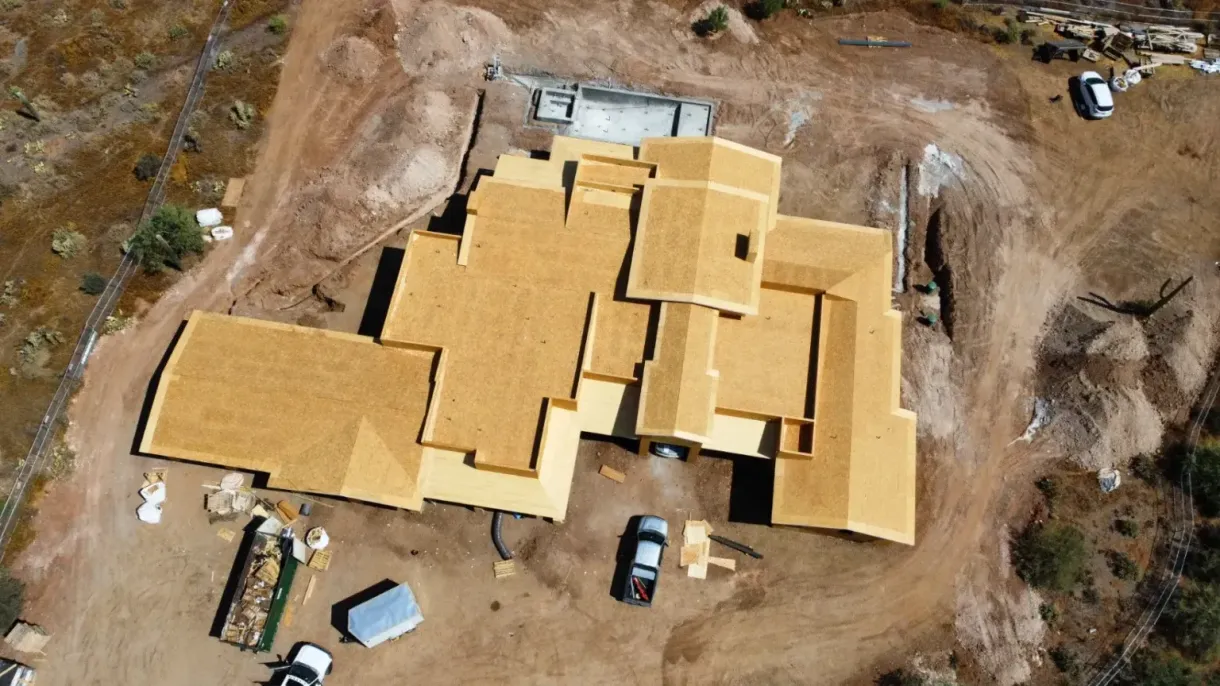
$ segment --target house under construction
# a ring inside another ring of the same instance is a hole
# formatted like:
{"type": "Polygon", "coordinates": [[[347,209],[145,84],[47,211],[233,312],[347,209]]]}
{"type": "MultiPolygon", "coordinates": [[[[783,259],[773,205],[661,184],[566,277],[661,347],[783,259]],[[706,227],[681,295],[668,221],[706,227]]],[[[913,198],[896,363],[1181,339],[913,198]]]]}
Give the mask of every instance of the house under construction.
{"type": "Polygon", "coordinates": [[[429,499],[564,519],[581,433],[637,439],[643,456],[657,443],[695,458],[704,450],[775,460],[772,523],[850,531],[911,544],[915,533],[915,415],[899,406],[901,318],[890,306],[891,232],[777,214],[781,158],[718,138],[655,138],[634,147],[557,136],[548,160],[505,155],[470,195],[463,234],[412,232],[380,339],[203,312],[192,313],[161,377],[141,446],[144,452],[265,472],[271,487],[330,494],[417,510],[429,499]]]}

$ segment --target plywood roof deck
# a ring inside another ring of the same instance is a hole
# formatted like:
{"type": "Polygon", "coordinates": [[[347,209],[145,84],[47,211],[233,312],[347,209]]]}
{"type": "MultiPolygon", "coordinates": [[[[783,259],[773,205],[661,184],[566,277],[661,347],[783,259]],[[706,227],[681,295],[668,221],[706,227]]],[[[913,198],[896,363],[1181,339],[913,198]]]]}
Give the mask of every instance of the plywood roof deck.
{"type": "Polygon", "coordinates": [[[385,348],[364,337],[203,312],[192,313],[160,379],[141,447],[141,451],[267,472],[271,487],[344,495],[389,505],[419,508],[419,476],[422,448],[417,441],[426,410],[436,353],[385,348]]]}
{"type": "Polygon", "coordinates": [[[158,386],[142,450],[269,473],[271,486],[335,494],[414,509],[426,498],[563,519],[581,431],[675,442],[777,461],[772,516],[774,523],[850,530],[907,543],[914,541],[915,415],[899,408],[900,316],[890,309],[891,234],[878,230],[777,215],[780,158],[716,138],[645,140],[636,159],[632,147],[556,137],[549,160],[504,155],[471,195],[463,236],[413,232],[380,340],[205,313],[193,313],[158,386]]]}

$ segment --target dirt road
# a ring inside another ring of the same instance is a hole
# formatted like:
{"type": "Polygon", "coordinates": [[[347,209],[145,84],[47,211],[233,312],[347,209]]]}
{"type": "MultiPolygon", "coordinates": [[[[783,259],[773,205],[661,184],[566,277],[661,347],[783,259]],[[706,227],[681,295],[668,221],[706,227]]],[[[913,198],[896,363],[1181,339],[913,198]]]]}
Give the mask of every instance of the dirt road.
{"type": "MultiPolygon", "coordinates": [[[[930,275],[924,245],[934,216],[952,276],[952,334],[907,324],[903,402],[920,413],[918,546],[860,545],[812,533],[728,522],[733,463],[715,458],[692,465],[640,459],[608,442],[583,445],[567,522],[509,521],[508,540],[520,551],[522,573],[498,582],[491,579],[487,515],[435,504],[418,515],[344,502],[314,510],[334,539],[335,561],[277,644],[309,639],[336,651],[336,683],[376,683],[407,674],[420,683],[838,684],[868,682],[876,668],[895,665],[912,653],[965,646],[996,682],[1013,683],[1027,673],[1042,630],[1028,595],[1007,571],[1004,528],[1024,511],[1031,475],[1062,453],[1055,445],[1012,443],[1029,420],[1038,349],[1051,314],[1081,291],[1104,287],[1114,297],[1135,297],[1171,272],[1199,276],[1198,294],[1214,288],[1218,239],[1206,230],[1220,204],[1207,190],[1217,176],[1206,132],[1220,110],[1220,96],[1186,80],[1156,79],[1125,96],[1113,121],[1089,124],[1047,98],[1064,90],[1068,67],[1031,65],[1023,52],[998,50],[885,13],[810,23],[789,14],[758,28],[757,45],[731,34],[708,43],[690,37],[686,9],[658,3],[620,3],[592,8],[483,1],[486,11],[433,3],[306,3],[298,20],[259,164],[238,217],[238,240],[215,250],[127,332],[101,342],[71,414],[81,467],[43,502],[37,540],[17,567],[33,583],[29,616],[57,634],[43,669],[46,683],[240,683],[268,676],[259,660],[206,638],[236,546],[220,541],[200,508],[201,483],[219,478],[211,468],[171,462],[165,523],[141,527],[133,516],[141,470],[164,462],[130,455],[149,380],[187,309],[199,307],[355,325],[354,317],[325,315],[337,305],[308,298],[317,255],[292,255],[302,202],[315,199],[319,179],[334,185],[395,89],[424,92],[487,88],[472,166],[512,147],[530,148],[538,133],[518,130],[523,112],[490,105],[520,101],[507,86],[479,82],[481,63],[495,51],[510,69],[541,69],[719,99],[718,134],[785,155],[781,212],[863,223],[878,216],[878,182],[896,153],[931,179],[937,163],[953,172],[913,200],[913,279],[930,275]],[[767,553],[699,583],[667,561],[657,607],[639,611],[608,598],[616,540],[629,516],[645,511],[682,521],[689,513],[767,553]],[[412,584],[428,618],[416,635],[372,651],[338,643],[331,605],[385,578],[412,584]],[[374,85],[337,77],[322,56],[343,35],[361,35],[386,56],[374,85]],[[859,33],[913,39],[911,51],[846,51],[832,37],[859,33]],[[603,461],[629,472],[621,487],[594,473],[603,461]],[[960,168],[927,154],[929,143],[960,160],[960,168]]],[[[374,237],[431,200],[422,199],[353,228],[374,237]]],[[[343,293],[367,293],[372,276],[367,257],[346,271],[343,293]]],[[[1209,334],[1191,355],[1207,360],[1216,343],[1209,334]]],[[[914,319],[910,294],[899,300],[914,319]]],[[[1177,380],[1184,398],[1192,379],[1177,380]]]]}

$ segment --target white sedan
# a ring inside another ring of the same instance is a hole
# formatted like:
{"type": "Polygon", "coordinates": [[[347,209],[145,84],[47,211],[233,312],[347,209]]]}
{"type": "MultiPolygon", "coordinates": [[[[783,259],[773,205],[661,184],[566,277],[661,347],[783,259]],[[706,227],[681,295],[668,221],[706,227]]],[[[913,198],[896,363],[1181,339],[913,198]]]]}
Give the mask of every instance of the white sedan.
{"type": "Polygon", "coordinates": [[[1079,104],[1087,118],[1098,119],[1108,118],[1112,115],[1114,107],[1114,101],[1108,84],[1097,72],[1089,71],[1080,75],[1078,88],[1079,104]]]}

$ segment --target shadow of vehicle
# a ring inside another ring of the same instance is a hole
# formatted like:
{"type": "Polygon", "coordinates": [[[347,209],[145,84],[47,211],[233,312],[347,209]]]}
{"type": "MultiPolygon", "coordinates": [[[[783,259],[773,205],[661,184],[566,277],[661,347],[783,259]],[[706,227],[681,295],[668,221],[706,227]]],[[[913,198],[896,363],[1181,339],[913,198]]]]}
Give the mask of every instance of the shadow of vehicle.
{"type": "Polygon", "coordinates": [[[625,589],[630,569],[636,550],[636,533],[643,515],[633,515],[629,519],[620,537],[615,557],[616,565],[610,589],[610,595],[617,600],[621,598],[625,589]]]}

